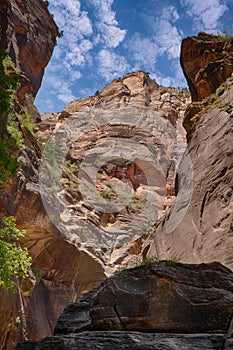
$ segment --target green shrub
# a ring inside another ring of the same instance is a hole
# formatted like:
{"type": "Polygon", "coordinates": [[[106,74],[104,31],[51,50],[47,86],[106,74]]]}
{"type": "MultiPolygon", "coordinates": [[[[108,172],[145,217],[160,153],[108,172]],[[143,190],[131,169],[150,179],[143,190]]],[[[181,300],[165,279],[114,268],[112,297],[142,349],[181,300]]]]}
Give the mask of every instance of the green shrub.
{"type": "Polygon", "coordinates": [[[217,35],[219,40],[224,42],[225,41],[229,40],[229,39],[233,38],[233,28],[225,30],[221,33],[217,33],[219,34],[217,35]]]}
{"type": "Polygon", "coordinates": [[[15,66],[9,55],[2,49],[0,49],[0,189],[4,188],[3,184],[7,179],[8,177],[16,175],[18,167],[17,154],[18,149],[23,146],[24,140],[21,127],[23,127],[33,133],[33,125],[29,111],[26,107],[21,107],[17,105],[17,90],[19,86],[19,79],[20,71],[15,66]]]}
{"type": "Polygon", "coordinates": [[[26,248],[22,249],[19,244],[20,239],[25,236],[26,232],[19,230],[16,226],[14,217],[4,217],[2,220],[3,226],[0,230],[0,286],[11,291],[15,291],[16,285],[16,279],[20,277],[21,278],[26,278],[28,275],[28,269],[31,263],[31,259],[28,255],[28,252],[26,248]]]}

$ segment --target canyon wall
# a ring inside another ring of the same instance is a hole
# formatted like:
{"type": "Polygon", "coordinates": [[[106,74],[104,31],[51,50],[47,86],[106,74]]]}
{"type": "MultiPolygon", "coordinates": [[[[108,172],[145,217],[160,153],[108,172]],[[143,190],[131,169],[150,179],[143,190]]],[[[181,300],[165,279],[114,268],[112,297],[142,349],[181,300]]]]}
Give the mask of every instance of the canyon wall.
{"type": "Polygon", "coordinates": [[[232,346],[233,275],[231,270],[224,267],[219,263],[203,264],[194,265],[177,263],[166,261],[161,261],[156,263],[148,263],[133,269],[126,270],[117,276],[111,277],[98,287],[87,294],[82,299],[67,306],[59,319],[53,337],[48,337],[38,342],[30,341],[18,345],[16,350],[51,350],[55,348],[60,350],[77,349],[83,350],[92,348],[104,350],[110,348],[116,350],[120,348],[136,350],[173,350],[177,349],[194,350],[206,349],[211,350],[230,350],[232,346]]]}
{"type": "MultiPolygon", "coordinates": [[[[17,124],[21,134],[22,141],[15,154],[24,158],[15,176],[11,176],[0,193],[0,215],[15,215],[18,228],[28,231],[21,244],[27,247],[32,258],[32,266],[29,280],[18,283],[18,291],[14,294],[1,290],[0,310],[0,349],[13,350],[17,342],[29,339],[36,340],[52,334],[58,318],[64,308],[69,302],[78,300],[83,294],[96,287],[119,267],[133,265],[143,258],[155,256],[160,259],[176,258],[183,262],[208,262],[217,260],[232,268],[232,110],[232,83],[230,57],[232,50],[231,39],[223,43],[219,39],[202,34],[198,37],[186,39],[182,45],[181,60],[193,100],[191,104],[190,95],[186,90],[161,87],[144,72],[134,72],[115,80],[94,96],[72,102],[60,113],[48,113],[41,116],[33,105],[33,99],[41,83],[44,69],[52,53],[58,30],[44,3],[39,1],[3,0],[0,6],[2,33],[1,46],[11,57],[19,76],[13,113],[23,115],[22,107],[26,107],[31,114],[33,130],[24,126],[18,117],[17,124]],[[201,50],[194,58],[192,46],[197,43],[207,50],[213,46],[216,51],[226,51],[220,65],[225,75],[210,69],[221,56],[208,54],[204,64],[201,50]],[[204,68],[207,87],[203,88],[203,79],[198,78],[204,68]]],[[[209,339],[206,346],[212,342],[222,342],[225,325],[219,338],[209,339]]],[[[9,110],[1,115],[6,122],[9,117],[9,110]]],[[[126,344],[132,336],[125,333],[126,344]]],[[[15,138],[8,130],[8,138],[15,138]]],[[[111,337],[117,337],[113,330],[111,337]]]]}
{"type": "Polygon", "coordinates": [[[232,66],[229,62],[232,58],[232,39],[220,40],[216,37],[201,33],[198,37],[188,38],[183,41],[181,55],[181,60],[189,85],[193,84],[202,101],[196,102],[195,92],[192,94],[193,100],[187,109],[184,120],[184,125],[187,131],[188,141],[187,152],[191,160],[191,172],[187,162],[177,174],[178,194],[171,208],[157,225],[144,246],[144,255],[153,256],[163,259],[173,256],[183,262],[208,262],[216,260],[233,269],[233,239],[232,235],[233,229],[232,223],[233,207],[232,199],[233,189],[233,145],[232,141],[233,119],[233,110],[232,106],[233,88],[232,66]],[[217,68],[206,77],[205,95],[202,94],[198,78],[203,70],[208,72],[209,66],[217,68]],[[228,71],[226,76],[217,69],[218,64],[228,71]],[[222,58],[221,51],[224,47],[229,49],[222,58]],[[191,57],[194,57],[193,50],[195,50],[194,62],[191,66],[191,57]],[[208,47],[210,51],[203,56],[203,50],[207,50],[208,47]],[[211,53],[214,46],[215,54],[211,53]],[[204,64],[204,57],[208,60],[204,64]],[[195,53],[200,52],[198,57],[195,53]]]}

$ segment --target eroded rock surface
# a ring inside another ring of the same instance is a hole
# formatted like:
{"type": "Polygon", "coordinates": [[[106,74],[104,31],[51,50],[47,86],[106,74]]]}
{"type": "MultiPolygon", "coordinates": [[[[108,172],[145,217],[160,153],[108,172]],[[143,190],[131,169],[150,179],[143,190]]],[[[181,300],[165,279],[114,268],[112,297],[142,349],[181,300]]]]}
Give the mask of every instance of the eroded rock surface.
{"type": "Polygon", "coordinates": [[[232,316],[233,302],[233,277],[232,272],[218,263],[194,265],[173,264],[167,267],[166,262],[159,262],[155,264],[150,264],[126,271],[124,274],[107,279],[101,286],[85,295],[79,302],[68,305],[59,319],[55,331],[55,336],[36,342],[28,342],[17,346],[17,350],[44,349],[50,350],[54,348],[59,349],[88,349],[91,345],[98,349],[105,349],[109,348],[118,349],[120,344],[121,348],[140,349],[217,349],[224,349],[225,342],[232,316]]]}
{"type": "Polygon", "coordinates": [[[1,34],[1,47],[5,49],[10,55],[17,67],[21,72],[21,86],[18,93],[20,99],[22,102],[26,94],[29,93],[35,96],[40,86],[44,72],[45,67],[48,63],[56,43],[56,38],[58,34],[58,29],[49,12],[46,7],[45,3],[41,0],[30,1],[14,0],[2,0],[0,5],[1,17],[1,25],[2,29],[1,34]]]}
{"type": "Polygon", "coordinates": [[[188,37],[182,41],[181,54],[181,64],[185,76],[187,80],[192,98],[193,101],[201,101],[215,91],[226,79],[230,77],[233,72],[233,39],[222,36],[216,36],[200,32],[197,36],[188,37]]]}
{"type": "Polygon", "coordinates": [[[188,262],[208,262],[216,259],[228,267],[233,269],[233,235],[233,199],[233,112],[232,104],[233,94],[233,79],[231,77],[218,88],[215,94],[209,96],[204,102],[200,112],[194,115],[186,115],[184,124],[189,134],[188,152],[182,167],[178,170],[177,183],[178,194],[173,206],[154,229],[154,233],[148,238],[144,246],[144,255],[157,256],[161,259],[176,256],[179,261],[188,262]]]}
{"type": "MultiPolygon", "coordinates": [[[[137,255],[137,249],[132,251],[130,242],[139,237],[146,231],[152,221],[156,221],[158,215],[162,214],[170,204],[175,195],[175,173],[177,165],[186,146],[186,138],[182,123],[185,108],[189,102],[189,94],[184,90],[160,87],[143,72],[134,72],[114,81],[94,96],[73,102],[65,108],[63,112],[56,114],[45,114],[41,116],[41,120],[37,125],[36,131],[42,145],[54,134],[63,134],[62,141],[68,148],[63,166],[61,182],[54,186],[52,177],[50,187],[59,190],[43,192],[44,204],[58,230],[71,242],[104,264],[106,273],[111,273],[118,265],[131,259],[130,249],[133,255],[137,255]],[[106,157],[98,172],[99,179],[93,178],[82,184],[86,186],[85,191],[81,190],[80,181],[82,170],[82,162],[86,163],[86,167],[91,169],[96,157],[106,157]],[[128,197],[122,197],[129,202],[123,206],[121,210],[108,210],[101,208],[98,202],[98,196],[102,197],[102,203],[109,208],[112,201],[119,199],[121,205],[121,197],[125,191],[128,197]],[[89,192],[93,182],[98,192],[96,198],[94,192],[89,192]],[[150,202],[150,211],[146,206],[148,197],[150,202]],[[151,161],[151,153],[155,159],[151,161]]],[[[48,185],[46,168],[44,182],[48,185]]],[[[57,158],[63,152],[61,148],[57,153],[57,158]]],[[[48,157],[52,150],[48,148],[48,157]]]]}
{"type": "Polygon", "coordinates": [[[71,300],[75,300],[80,290],[88,290],[99,284],[105,277],[102,267],[83,252],[78,251],[74,245],[62,238],[47,217],[41,201],[38,186],[38,171],[41,155],[41,150],[37,140],[30,130],[19,122],[25,113],[31,112],[31,119],[35,121],[39,114],[32,102],[33,98],[28,96],[28,92],[34,96],[40,86],[44,70],[51,56],[56,40],[58,29],[49,12],[44,2],[40,0],[27,1],[15,0],[10,1],[4,0],[0,2],[0,19],[1,23],[0,48],[8,53],[15,66],[12,71],[19,79],[19,83],[12,97],[14,101],[10,111],[5,110],[1,116],[1,142],[7,134],[9,139],[14,137],[7,130],[7,123],[10,112],[13,117],[14,126],[21,138],[22,148],[18,144],[14,156],[23,158],[23,166],[18,171],[17,179],[12,176],[4,184],[4,188],[0,190],[0,216],[15,215],[18,227],[26,229],[28,233],[25,244],[29,247],[30,253],[33,259],[33,264],[29,280],[24,283],[19,282],[15,295],[1,289],[0,308],[0,349],[12,350],[20,339],[35,338],[51,334],[57,319],[65,305],[71,300]],[[82,284],[80,272],[82,276],[92,275],[87,283],[82,284]],[[70,268],[72,272],[72,279],[67,275],[70,268]],[[61,271],[59,265],[63,266],[61,271]]]}
{"type": "MultiPolygon", "coordinates": [[[[203,106],[197,106],[197,112],[186,115],[186,127],[191,124],[190,141],[186,159],[176,175],[178,163],[187,145],[185,131],[182,124],[185,109],[189,102],[189,94],[184,90],[160,87],[143,72],[134,72],[114,81],[94,96],[72,102],[60,113],[40,116],[35,112],[37,123],[35,129],[36,137],[23,128],[25,146],[22,151],[25,160],[13,189],[8,188],[2,193],[1,210],[4,215],[15,215],[19,229],[27,229],[27,234],[23,243],[29,250],[33,263],[29,281],[18,286],[18,293],[13,297],[4,292],[1,301],[1,331],[0,349],[12,350],[17,341],[41,338],[51,334],[59,314],[69,301],[76,301],[81,295],[99,284],[120,265],[130,263],[131,256],[146,255],[167,258],[174,256],[183,261],[197,262],[219,260],[232,268],[231,240],[232,236],[232,184],[232,88],[230,82],[207,111],[203,106]],[[54,171],[48,179],[56,180],[50,192],[41,185],[40,164],[46,157],[46,153],[42,154],[46,142],[54,133],[59,135],[59,130],[63,132],[61,140],[68,149],[61,173],[56,172],[56,162],[50,162],[54,157],[47,158],[48,163],[54,171]],[[101,210],[93,205],[93,191],[90,200],[87,195],[91,186],[96,189],[108,206],[118,197],[117,191],[131,194],[132,201],[120,211],[101,210]],[[87,191],[80,190],[80,165],[84,159],[89,168],[93,163],[93,157],[107,154],[108,158],[99,168],[98,177],[93,186],[93,179],[83,176],[87,191]],[[143,247],[141,236],[156,218],[157,213],[161,218],[155,233],[148,237],[143,247]],[[155,170],[148,166],[149,155],[145,152],[145,148],[151,151],[156,160],[155,170]],[[117,139],[122,139],[124,156],[112,146],[117,139]],[[150,216],[148,211],[142,211],[146,204],[148,197],[156,213],[150,216]],[[137,159],[129,160],[136,145],[141,147],[137,159]],[[81,121],[84,133],[80,136],[77,121],[81,121]],[[169,207],[177,194],[178,201],[174,203],[171,212],[169,207]],[[186,178],[192,168],[194,177],[186,178]],[[137,123],[131,116],[139,118],[137,123]],[[96,244],[96,235],[100,237],[96,244]],[[46,192],[46,200],[42,197],[46,192]],[[199,107],[203,114],[199,114],[199,107]]],[[[151,311],[147,317],[155,314],[154,304],[148,302],[148,278],[144,276],[144,285],[140,287],[132,276],[130,280],[136,288],[129,293],[127,281],[123,279],[116,280],[126,286],[126,292],[108,287],[115,279],[111,279],[105,284],[109,294],[113,292],[123,296],[122,300],[115,299],[120,306],[120,310],[110,303],[110,308],[102,306],[106,298],[98,291],[98,303],[93,310],[97,326],[87,313],[83,320],[87,323],[78,336],[58,335],[50,340],[22,345],[29,348],[42,349],[51,346],[62,349],[88,347],[87,341],[94,345],[98,337],[100,349],[109,349],[109,344],[100,337],[104,336],[111,342],[111,348],[119,348],[118,331],[126,346],[137,349],[138,343],[142,338],[144,348],[154,346],[171,349],[176,347],[186,349],[195,338],[196,348],[219,349],[223,344],[232,308],[231,299],[227,299],[228,292],[222,286],[220,291],[211,285],[210,290],[201,290],[201,297],[217,292],[220,302],[229,302],[228,312],[225,303],[218,314],[215,297],[205,305],[207,316],[206,323],[193,319],[194,332],[207,332],[212,327],[217,336],[207,334],[187,335],[185,339],[179,335],[165,335],[164,343],[154,334],[146,336],[143,332],[147,329],[181,332],[188,331],[187,325],[179,326],[181,312],[189,314],[187,306],[177,312],[176,304],[171,324],[161,317],[161,326],[153,317],[144,323],[145,312],[134,313],[142,301],[151,311]],[[103,310],[111,318],[114,326],[108,334],[105,327],[109,327],[108,318],[104,318],[103,310]],[[135,299],[134,307],[130,311],[131,298],[124,307],[125,293],[135,299]],[[97,330],[92,333],[82,333],[89,327],[97,330]],[[141,287],[147,296],[142,300],[141,287]],[[214,318],[220,322],[218,329],[214,318]],[[131,330],[141,331],[132,335],[131,330]],[[140,327],[135,329],[138,320],[140,327]]],[[[9,27],[12,36],[3,36],[3,43],[22,72],[18,96],[22,101],[27,91],[36,94],[44,68],[49,57],[57,28],[53,23],[50,29],[50,15],[40,0],[34,2],[39,18],[34,20],[33,2],[3,1],[0,8],[5,28],[9,27]],[[29,47],[23,43],[40,44],[40,54],[34,46],[38,71],[30,60],[27,67],[24,58],[29,47]],[[39,27],[43,18],[51,36],[47,47],[39,27]],[[18,23],[15,30],[14,21],[18,23]]],[[[178,293],[181,284],[165,274],[163,267],[157,267],[157,272],[162,270],[162,277],[151,270],[149,284],[156,290],[161,282],[161,290],[172,305],[183,296],[178,293]],[[179,289],[172,291],[171,286],[179,289]]],[[[200,85],[195,72],[190,72],[189,85],[195,101],[203,99],[202,78],[200,85]],[[193,88],[191,82],[198,87],[193,88]]],[[[189,287],[191,311],[200,311],[200,294],[196,295],[197,288],[189,287]],[[197,298],[198,304],[195,310],[194,305],[197,298]]],[[[205,91],[212,92],[216,83],[211,83],[205,91]]],[[[162,299],[161,310],[166,311],[166,301],[162,299]]],[[[210,274],[214,274],[215,265],[212,265],[210,274]]],[[[228,329],[228,344],[232,335],[228,329]]],[[[225,48],[231,50],[230,42],[225,48]]],[[[226,270],[219,268],[224,275],[226,270]]],[[[230,72],[228,67],[225,76],[230,72]]]]}
{"type": "MultiPolygon", "coordinates": [[[[141,236],[148,226],[148,220],[156,220],[157,216],[148,215],[147,210],[141,217],[147,196],[151,198],[153,210],[162,214],[175,196],[175,170],[186,144],[185,131],[182,126],[184,111],[189,101],[189,94],[184,90],[160,87],[143,72],[135,72],[112,84],[99,93],[102,97],[101,104],[93,105],[89,102],[97,97],[89,98],[87,106],[80,107],[84,100],[74,102],[62,112],[58,114],[46,114],[37,119],[38,123],[35,130],[38,140],[25,129],[25,146],[22,152],[25,160],[20,171],[13,191],[5,197],[3,207],[7,214],[15,215],[19,229],[26,229],[27,234],[23,241],[33,259],[30,280],[25,284],[20,284],[18,293],[4,310],[2,329],[2,349],[12,350],[16,341],[27,339],[37,339],[51,334],[60,313],[68,302],[77,300],[83,293],[98,285],[124,261],[130,259],[131,240],[141,236]],[[81,138],[77,138],[77,129],[73,128],[63,139],[70,149],[65,160],[60,181],[61,188],[57,191],[55,186],[42,204],[43,187],[39,186],[39,168],[45,143],[54,131],[66,129],[63,125],[77,119],[81,115],[85,117],[81,120],[88,129],[81,138]],[[123,193],[125,184],[130,183],[130,194],[133,198],[131,205],[116,213],[98,210],[91,205],[79,189],[79,165],[88,152],[93,152],[93,148],[96,153],[105,155],[108,148],[110,159],[100,170],[100,178],[96,183],[96,187],[108,204],[117,196],[116,185],[123,193]],[[121,154],[114,152],[114,147],[107,148],[106,142],[111,142],[118,138],[122,139],[126,158],[130,157],[132,149],[129,139],[143,149],[149,149],[155,157],[157,167],[148,166],[148,153],[137,152],[138,162],[123,160],[121,154]],[[127,80],[128,101],[120,98],[121,94],[113,93],[116,83],[122,87],[127,80]],[[136,115],[142,121],[138,124],[131,117],[136,115]],[[90,124],[89,114],[90,110],[94,124],[90,124]],[[20,317],[21,323],[17,326],[16,317],[20,317]],[[100,123],[101,115],[105,117],[104,123],[100,123]],[[129,238],[128,229],[132,220],[132,224],[129,238]],[[52,214],[44,202],[53,209],[52,214]],[[96,242],[96,236],[101,238],[96,242]]],[[[137,251],[132,251],[133,256],[137,255],[137,251]]],[[[10,299],[8,294],[4,299],[10,299]]]]}
{"type": "Polygon", "coordinates": [[[175,350],[179,349],[186,350],[198,350],[202,349],[209,350],[218,350],[223,349],[223,335],[199,334],[201,335],[184,334],[142,333],[138,332],[123,331],[119,332],[115,331],[103,332],[94,331],[92,332],[83,332],[79,334],[72,334],[68,336],[49,337],[39,342],[30,342],[22,344],[17,347],[17,350],[50,350],[54,349],[59,350],[87,350],[91,349],[108,350],[111,348],[113,350],[125,349],[136,350],[175,350]]]}

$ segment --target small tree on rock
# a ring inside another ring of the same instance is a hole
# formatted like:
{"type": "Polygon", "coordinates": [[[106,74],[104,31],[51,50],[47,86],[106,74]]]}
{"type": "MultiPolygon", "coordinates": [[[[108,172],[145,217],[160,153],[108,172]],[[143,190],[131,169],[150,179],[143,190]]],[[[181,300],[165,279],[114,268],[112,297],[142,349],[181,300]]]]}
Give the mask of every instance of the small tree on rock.
{"type": "Polygon", "coordinates": [[[11,291],[15,291],[16,284],[15,279],[18,278],[26,278],[28,275],[28,269],[31,263],[31,259],[28,255],[28,252],[26,248],[21,248],[19,244],[20,239],[26,235],[26,231],[17,229],[14,217],[5,217],[1,220],[2,222],[0,232],[0,286],[11,291]]]}

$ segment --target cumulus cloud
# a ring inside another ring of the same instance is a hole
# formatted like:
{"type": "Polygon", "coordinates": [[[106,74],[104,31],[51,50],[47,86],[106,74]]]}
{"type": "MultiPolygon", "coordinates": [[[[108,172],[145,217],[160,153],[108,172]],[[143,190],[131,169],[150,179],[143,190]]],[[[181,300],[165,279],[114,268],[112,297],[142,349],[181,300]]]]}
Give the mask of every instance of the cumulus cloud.
{"type": "Polygon", "coordinates": [[[194,20],[194,28],[198,30],[207,30],[211,31],[217,28],[219,20],[228,9],[228,7],[223,1],[219,0],[181,0],[181,5],[186,7],[186,14],[194,20]]]}
{"type": "Polygon", "coordinates": [[[117,5],[122,21],[128,15],[127,21],[128,31],[118,22],[118,14],[113,9],[115,0],[49,0],[49,8],[60,30],[64,30],[64,36],[58,39],[58,44],[55,48],[53,56],[47,68],[43,82],[44,95],[39,91],[40,105],[43,111],[47,109],[45,105],[51,110],[56,110],[77,97],[89,95],[111,80],[122,75],[131,70],[142,69],[150,71],[153,78],[162,85],[171,86],[185,86],[186,82],[179,64],[181,38],[192,33],[192,29],[216,32],[227,17],[229,26],[230,10],[232,0],[166,0],[147,0],[141,1],[140,7],[135,3],[117,5]],[[48,96],[54,101],[53,109],[48,96]],[[139,13],[139,8],[145,10],[139,13]],[[131,33],[134,28],[137,32],[131,33]]]}
{"type": "Polygon", "coordinates": [[[89,52],[94,48],[91,39],[93,32],[92,24],[87,12],[81,10],[81,3],[77,0],[66,0],[65,2],[62,0],[50,0],[49,10],[53,13],[56,22],[59,28],[64,33],[63,37],[58,39],[59,46],[56,45],[53,56],[47,68],[43,84],[43,88],[49,93],[51,97],[53,96],[64,103],[67,103],[75,99],[72,89],[73,84],[82,77],[81,68],[90,63],[89,52]]]}
{"type": "Polygon", "coordinates": [[[166,54],[169,59],[179,58],[180,50],[181,36],[178,31],[176,27],[171,24],[168,20],[164,19],[157,19],[154,24],[155,40],[160,48],[161,55],[162,54],[166,54]]]}
{"type": "Polygon", "coordinates": [[[115,26],[111,25],[107,25],[104,23],[100,23],[98,24],[97,25],[97,29],[98,28],[102,36],[103,41],[107,47],[112,48],[116,48],[124,39],[126,34],[126,30],[123,30],[115,26]]]}
{"type": "Polygon", "coordinates": [[[116,18],[116,13],[112,9],[112,7],[114,0],[88,0],[89,4],[95,8],[95,17],[97,22],[96,24],[98,31],[98,36],[96,42],[102,42],[108,48],[116,48],[124,39],[126,35],[126,30],[119,28],[119,24],[116,18]]]}
{"type": "Polygon", "coordinates": [[[113,51],[105,49],[102,49],[99,53],[97,57],[98,65],[98,73],[107,81],[109,81],[124,74],[130,68],[125,57],[118,54],[113,51]]]}
{"type": "Polygon", "coordinates": [[[168,59],[175,59],[179,57],[180,52],[181,34],[178,30],[175,23],[180,17],[175,7],[173,6],[165,6],[161,11],[160,16],[154,15],[144,15],[144,19],[148,24],[152,32],[152,37],[155,43],[159,48],[160,52],[158,53],[161,55],[166,54],[168,59]]]}
{"type": "Polygon", "coordinates": [[[72,90],[74,86],[81,77],[92,70],[97,56],[100,63],[99,69],[95,71],[104,79],[108,80],[123,72],[128,66],[125,58],[107,50],[116,48],[124,39],[126,34],[126,30],[120,28],[116,17],[116,13],[112,10],[113,0],[87,0],[86,2],[94,16],[90,17],[88,12],[83,10],[81,1],[77,0],[49,0],[49,9],[53,14],[60,31],[63,31],[63,37],[58,39],[59,46],[55,48],[53,56],[48,67],[47,67],[43,85],[43,88],[47,90],[51,96],[55,96],[64,103],[68,103],[75,98],[74,94],[72,90]],[[103,56],[106,52],[106,57],[103,56]]]}
{"type": "Polygon", "coordinates": [[[170,21],[172,23],[176,22],[180,17],[180,16],[177,11],[177,10],[174,6],[170,5],[166,6],[165,6],[162,11],[161,15],[161,19],[164,19],[170,21]]]}
{"type": "Polygon", "coordinates": [[[112,9],[112,7],[114,0],[89,0],[89,3],[93,5],[95,7],[96,11],[96,17],[103,23],[105,23],[109,25],[118,25],[118,23],[116,19],[116,14],[112,9]]]}
{"type": "Polygon", "coordinates": [[[72,92],[70,86],[68,82],[63,81],[60,88],[59,89],[58,98],[66,104],[70,102],[75,99],[75,97],[72,92]]]}
{"type": "Polygon", "coordinates": [[[138,64],[143,66],[147,66],[149,69],[153,68],[156,62],[156,59],[159,53],[159,48],[157,44],[148,38],[142,37],[141,33],[135,33],[131,38],[126,45],[126,47],[131,56],[131,58],[135,61],[136,65],[138,64]]]}

